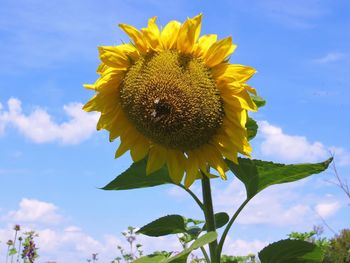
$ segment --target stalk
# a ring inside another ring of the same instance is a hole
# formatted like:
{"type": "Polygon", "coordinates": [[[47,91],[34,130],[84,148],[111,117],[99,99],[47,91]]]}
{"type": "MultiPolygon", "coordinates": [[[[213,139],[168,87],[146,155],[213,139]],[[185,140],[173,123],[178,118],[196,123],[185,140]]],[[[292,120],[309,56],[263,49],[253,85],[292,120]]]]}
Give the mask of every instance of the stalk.
{"type": "MultiPolygon", "coordinates": [[[[17,232],[19,231],[15,229],[15,234],[13,244],[13,248],[15,248],[16,241],[17,237],[17,232]]],[[[13,263],[13,261],[14,255],[11,255],[11,263],[13,263]]]]}
{"type": "MultiPolygon", "coordinates": [[[[215,219],[214,215],[213,206],[211,192],[210,180],[203,172],[202,175],[202,192],[203,196],[204,214],[206,223],[207,231],[208,232],[212,231],[216,232],[215,219]]],[[[209,244],[209,248],[211,263],[220,263],[217,259],[216,254],[217,247],[218,245],[217,240],[214,241],[210,243],[209,244]]]]}
{"type": "Polygon", "coordinates": [[[225,229],[222,235],[218,246],[217,247],[217,251],[218,260],[220,260],[222,250],[224,243],[224,242],[229,231],[232,225],[242,210],[245,206],[250,200],[249,198],[245,200],[237,210],[230,220],[225,228],[225,229]]]}

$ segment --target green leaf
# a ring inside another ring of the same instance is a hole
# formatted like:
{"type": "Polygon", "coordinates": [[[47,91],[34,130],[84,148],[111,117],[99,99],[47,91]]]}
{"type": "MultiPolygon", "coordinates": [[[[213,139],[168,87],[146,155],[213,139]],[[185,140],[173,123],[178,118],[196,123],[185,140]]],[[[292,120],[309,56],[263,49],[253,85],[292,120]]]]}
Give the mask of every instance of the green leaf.
{"type": "Polygon", "coordinates": [[[191,227],[186,230],[186,232],[188,235],[188,242],[186,239],[186,243],[191,241],[195,239],[199,236],[202,231],[202,228],[195,226],[193,227],[191,227]]]}
{"type": "Polygon", "coordinates": [[[188,248],[187,248],[180,253],[164,261],[164,263],[170,263],[168,262],[177,263],[185,263],[187,262],[187,258],[188,256],[192,251],[204,246],[205,245],[214,241],[217,239],[217,233],[215,232],[209,232],[204,235],[200,237],[192,243],[190,247],[188,248]]]}
{"type": "Polygon", "coordinates": [[[225,160],[230,169],[245,186],[247,194],[247,198],[250,199],[258,193],[269,186],[277,184],[292,182],[308,177],[308,176],[322,172],[327,169],[333,158],[331,158],[323,162],[311,164],[296,164],[288,165],[258,160],[254,160],[243,158],[238,158],[239,163],[238,165],[229,160],[225,160]]]}
{"type": "Polygon", "coordinates": [[[11,256],[17,254],[17,250],[15,248],[11,248],[9,251],[9,255],[11,256]]]}
{"type": "Polygon", "coordinates": [[[256,135],[258,130],[258,126],[257,122],[253,119],[249,117],[248,117],[247,121],[245,126],[246,126],[248,138],[248,140],[252,140],[256,135]]]}
{"type": "Polygon", "coordinates": [[[258,96],[251,96],[251,98],[258,108],[265,106],[266,102],[262,97],[258,96]]]}
{"type": "Polygon", "coordinates": [[[132,262],[133,263],[160,263],[164,261],[167,257],[163,255],[147,255],[149,256],[145,256],[138,259],[132,262]]]}
{"type": "Polygon", "coordinates": [[[138,162],[133,163],[128,169],[118,176],[104,187],[101,189],[108,190],[123,190],[141,188],[151,187],[164,184],[168,184],[173,183],[169,176],[167,168],[164,166],[159,170],[147,176],[146,173],[147,158],[146,158],[138,162]]]}
{"type": "MultiPolygon", "coordinates": [[[[215,220],[216,229],[218,229],[222,227],[227,224],[227,223],[229,220],[229,215],[227,213],[223,212],[219,212],[219,213],[214,214],[215,220]]],[[[206,225],[204,225],[203,228],[204,231],[206,229],[206,225]]]]}
{"type": "Polygon", "coordinates": [[[137,233],[142,234],[149,236],[155,236],[155,237],[173,234],[186,232],[186,228],[185,221],[184,217],[183,217],[179,215],[167,215],[169,216],[162,217],[142,227],[142,228],[137,231],[137,233]]]}
{"type": "Polygon", "coordinates": [[[321,248],[317,247],[316,245],[306,241],[286,239],[287,240],[281,240],[277,242],[271,244],[266,247],[261,251],[258,254],[261,263],[322,263],[324,255],[321,248]]]}

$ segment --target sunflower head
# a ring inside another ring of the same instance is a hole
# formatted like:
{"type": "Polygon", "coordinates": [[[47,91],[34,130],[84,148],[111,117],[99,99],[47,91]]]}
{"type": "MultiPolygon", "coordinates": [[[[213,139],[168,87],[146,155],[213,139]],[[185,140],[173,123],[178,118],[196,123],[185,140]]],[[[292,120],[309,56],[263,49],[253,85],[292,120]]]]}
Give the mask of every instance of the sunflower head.
{"type": "Polygon", "coordinates": [[[129,25],[120,24],[121,29],[127,33],[131,39],[130,43],[117,46],[105,46],[99,47],[101,63],[96,72],[101,76],[94,84],[84,86],[97,92],[94,97],[84,106],[84,110],[102,112],[96,128],[110,131],[110,141],[120,137],[120,145],[116,152],[117,158],[129,150],[134,161],[139,161],[147,156],[147,174],[151,174],[166,164],[170,176],[175,183],[179,183],[186,173],[185,184],[188,188],[195,180],[208,172],[208,166],[216,169],[222,178],[226,178],[225,173],[227,169],[224,158],[237,162],[237,153],[249,156],[251,149],[247,139],[247,132],[245,126],[247,119],[247,110],[256,112],[257,108],[248,93],[256,94],[255,90],[245,83],[256,71],[252,68],[237,64],[229,64],[228,59],[236,47],[230,37],[218,41],[216,35],[206,35],[199,37],[201,25],[201,14],[193,18],[188,19],[182,24],[176,21],[171,21],[161,31],[157,26],[155,17],[149,20],[148,27],[139,30],[129,25]]]}

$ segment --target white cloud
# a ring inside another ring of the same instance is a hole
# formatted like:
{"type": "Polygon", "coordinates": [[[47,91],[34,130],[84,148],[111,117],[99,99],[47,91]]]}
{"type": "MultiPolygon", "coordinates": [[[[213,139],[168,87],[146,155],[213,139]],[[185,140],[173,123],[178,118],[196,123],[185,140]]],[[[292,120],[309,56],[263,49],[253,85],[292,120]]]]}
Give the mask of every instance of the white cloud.
{"type": "Polygon", "coordinates": [[[87,113],[82,110],[82,103],[71,103],[62,107],[69,118],[68,122],[56,123],[50,115],[43,109],[37,108],[27,115],[23,113],[22,108],[21,101],[15,98],[8,99],[8,111],[0,111],[0,132],[4,131],[5,127],[11,125],[27,138],[36,143],[44,143],[57,141],[66,144],[77,144],[89,138],[94,133],[96,124],[99,115],[95,113],[87,113]]]}
{"type": "MultiPolygon", "coordinates": [[[[295,226],[306,225],[308,222],[312,227],[312,223],[317,217],[312,209],[311,205],[312,201],[301,197],[297,192],[292,190],[298,185],[301,186],[303,182],[299,182],[292,185],[282,185],[265,190],[252,199],[239,216],[236,222],[242,225],[247,225],[262,224],[276,226],[295,226]]],[[[246,195],[244,187],[236,179],[225,188],[213,189],[215,207],[219,211],[227,211],[230,215],[237,209],[244,200],[246,195]]]]}
{"type": "Polygon", "coordinates": [[[341,205],[339,202],[335,201],[336,202],[330,202],[320,203],[316,205],[315,210],[320,216],[324,218],[329,217],[333,215],[340,209],[341,205]]]}
{"type": "MultiPolygon", "coordinates": [[[[312,228],[313,225],[320,221],[319,215],[326,217],[336,214],[342,205],[343,201],[337,199],[335,196],[327,194],[318,194],[313,191],[311,187],[316,187],[319,192],[321,186],[315,185],[314,181],[307,180],[275,186],[266,189],[253,198],[245,207],[235,221],[243,227],[246,225],[265,225],[267,228],[271,226],[276,227],[290,227],[307,230],[312,228]],[[305,193],[306,188],[310,194],[305,193]]],[[[219,182],[212,187],[214,207],[216,211],[224,211],[231,215],[236,211],[246,198],[246,192],[242,183],[237,178],[229,183],[219,182]]],[[[328,189],[329,185],[323,185],[323,187],[328,189]]]]}
{"type": "Polygon", "coordinates": [[[336,62],[345,58],[345,54],[343,53],[335,52],[331,52],[322,57],[315,59],[312,61],[318,64],[326,64],[334,62],[336,62]]]}
{"type": "Polygon", "coordinates": [[[12,221],[17,222],[39,222],[49,224],[56,224],[62,221],[63,217],[58,212],[58,208],[54,204],[32,199],[23,198],[20,203],[18,210],[10,211],[6,217],[12,221]]]}
{"type": "Polygon", "coordinates": [[[280,160],[291,162],[315,162],[323,160],[330,157],[331,153],[334,153],[336,160],[339,165],[345,165],[350,164],[350,153],[343,148],[331,146],[332,147],[327,147],[320,142],[309,142],[306,137],[302,136],[291,135],[285,134],[281,128],[270,124],[266,121],[259,121],[259,134],[263,139],[260,147],[262,154],[268,156],[276,158],[280,160]]]}
{"type": "MultiPolygon", "coordinates": [[[[115,257],[120,256],[117,246],[122,246],[127,251],[129,251],[129,245],[122,236],[121,234],[117,236],[109,233],[103,235],[99,238],[94,237],[90,234],[82,230],[79,226],[73,225],[65,225],[67,218],[58,213],[60,209],[55,204],[37,200],[24,198],[20,201],[18,210],[7,212],[0,210],[0,219],[8,226],[0,228],[0,258],[5,258],[6,248],[6,241],[13,238],[13,227],[16,223],[21,225],[20,235],[27,231],[34,230],[39,235],[35,240],[39,248],[40,262],[46,262],[50,261],[75,263],[84,262],[94,253],[98,253],[98,258],[103,262],[111,262],[115,257]],[[57,223],[53,225],[47,223],[57,223]]],[[[181,251],[182,247],[176,236],[168,236],[155,238],[139,235],[135,241],[142,244],[142,249],[146,255],[156,251],[162,250],[173,251],[181,251]]]]}
{"type": "Polygon", "coordinates": [[[230,255],[245,256],[249,254],[255,254],[255,255],[263,248],[268,245],[268,242],[259,240],[254,240],[250,241],[241,239],[233,240],[229,237],[227,237],[225,241],[225,245],[223,249],[223,254],[230,255]]]}

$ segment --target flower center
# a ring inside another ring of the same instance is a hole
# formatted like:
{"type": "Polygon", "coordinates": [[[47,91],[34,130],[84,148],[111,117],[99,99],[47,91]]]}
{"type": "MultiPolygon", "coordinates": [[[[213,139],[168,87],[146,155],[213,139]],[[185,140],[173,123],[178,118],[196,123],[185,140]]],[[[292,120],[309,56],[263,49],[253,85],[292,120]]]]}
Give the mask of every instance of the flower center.
{"type": "Polygon", "coordinates": [[[122,107],[128,118],[134,125],[138,131],[153,141],[167,147],[184,151],[196,148],[208,142],[213,136],[222,123],[224,113],[222,100],[209,70],[199,59],[180,54],[175,51],[166,51],[150,54],[138,60],[128,71],[121,86],[120,97],[122,107]]]}

